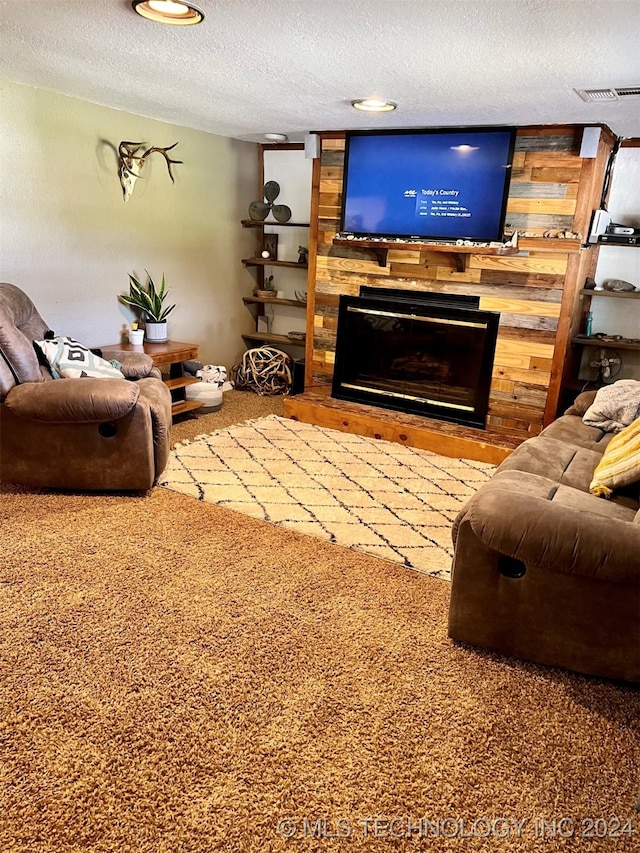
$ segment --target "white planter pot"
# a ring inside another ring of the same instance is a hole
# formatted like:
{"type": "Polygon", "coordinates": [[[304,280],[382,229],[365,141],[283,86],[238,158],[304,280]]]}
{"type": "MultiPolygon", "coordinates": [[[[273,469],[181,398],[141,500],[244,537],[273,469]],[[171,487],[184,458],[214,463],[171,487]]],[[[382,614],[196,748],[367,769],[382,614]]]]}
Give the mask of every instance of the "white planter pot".
{"type": "Polygon", "coordinates": [[[133,345],[142,345],[144,337],[144,330],[140,329],[135,330],[129,330],[128,334],[129,342],[133,345]]]}
{"type": "Polygon", "coordinates": [[[145,338],[149,343],[166,342],[168,339],[167,322],[156,323],[147,321],[145,324],[145,338]]]}

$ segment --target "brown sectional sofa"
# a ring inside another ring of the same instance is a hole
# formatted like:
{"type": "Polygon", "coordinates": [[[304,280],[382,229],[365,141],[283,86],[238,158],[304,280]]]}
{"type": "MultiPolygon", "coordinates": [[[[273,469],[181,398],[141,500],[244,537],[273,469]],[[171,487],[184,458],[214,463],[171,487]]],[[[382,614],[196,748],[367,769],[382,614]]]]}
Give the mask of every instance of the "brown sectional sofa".
{"type": "Polygon", "coordinates": [[[584,424],[582,416],[593,400],[595,391],[581,394],[568,412],[518,448],[499,467],[495,475],[470,500],[455,520],[453,538],[455,547],[448,634],[453,639],[531,661],[562,667],[587,674],[640,683],[640,483],[615,493],[610,501],[588,493],[593,472],[613,434],[584,424]]]}

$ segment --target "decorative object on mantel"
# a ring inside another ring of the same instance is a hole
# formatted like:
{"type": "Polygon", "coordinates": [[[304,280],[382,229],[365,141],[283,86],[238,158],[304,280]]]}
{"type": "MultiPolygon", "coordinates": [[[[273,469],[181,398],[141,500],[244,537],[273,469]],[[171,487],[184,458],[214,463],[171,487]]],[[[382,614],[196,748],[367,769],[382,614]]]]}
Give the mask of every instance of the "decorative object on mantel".
{"type": "Polygon", "coordinates": [[[166,288],[165,277],[163,273],[161,285],[157,288],[150,274],[147,270],[148,282],[146,289],[133,275],[129,274],[130,284],[129,294],[122,294],[118,296],[119,301],[133,308],[140,316],[140,320],[144,322],[146,340],[150,342],[164,342],[168,340],[167,323],[167,318],[177,305],[174,304],[166,307],[162,306],[168,294],[166,288]]]}
{"type": "Polygon", "coordinates": [[[626,280],[618,279],[608,279],[603,282],[603,286],[605,290],[615,292],[627,292],[640,291],[640,286],[636,286],[626,280]]]}
{"type": "Polygon", "coordinates": [[[274,205],[272,208],[272,212],[274,217],[278,222],[283,223],[287,222],[291,217],[291,211],[289,207],[285,205],[274,205]]]}
{"type": "Polygon", "coordinates": [[[276,298],[277,292],[273,283],[273,274],[264,279],[264,288],[256,288],[255,293],[256,296],[263,299],[269,299],[276,298]]]}
{"type": "Polygon", "coordinates": [[[578,240],[582,241],[584,239],[581,233],[577,232],[554,230],[546,230],[542,233],[531,231],[520,232],[519,236],[523,238],[538,238],[542,237],[548,239],[565,239],[578,240]]]}
{"type": "Polygon", "coordinates": [[[261,396],[271,396],[288,393],[292,383],[291,357],[285,353],[272,347],[252,348],[244,353],[241,362],[232,368],[232,375],[236,388],[240,390],[249,389],[261,396]]]}
{"type": "Polygon", "coordinates": [[[613,349],[604,348],[596,350],[589,361],[589,367],[597,371],[594,381],[601,385],[609,382],[619,374],[622,364],[622,359],[619,352],[613,349]]]}
{"type": "Polygon", "coordinates": [[[308,259],[308,248],[301,245],[298,248],[298,263],[302,264],[306,264],[308,259]]]}
{"type": "Polygon", "coordinates": [[[156,152],[160,153],[164,156],[172,183],[176,182],[171,169],[171,164],[182,164],[183,161],[173,160],[166,153],[174,148],[179,142],[165,148],[153,146],[148,148],[142,155],[138,153],[145,147],[145,143],[121,141],[118,148],[119,162],[119,174],[125,203],[129,199],[133,191],[136,180],[140,176],[140,172],[150,154],[156,152]]]}
{"type": "Polygon", "coordinates": [[[268,202],[255,201],[250,204],[249,209],[250,218],[255,221],[264,221],[271,210],[275,219],[279,222],[283,223],[288,221],[291,217],[291,209],[285,205],[274,205],[273,203],[280,193],[280,185],[275,181],[268,181],[264,186],[263,193],[268,202]]]}
{"type": "Polygon", "coordinates": [[[307,291],[302,291],[296,290],[294,291],[296,300],[302,303],[306,304],[308,296],[307,291]]]}
{"type": "Polygon", "coordinates": [[[270,209],[270,205],[260,201],[253,201],[249,207],[249,214],[251,219],[255,221],[262,221],[266,219],[270,209]]]}
{"type": "Polygon", "coordinates": [[[278,254],[278,234],[270,233],[265,233],[263,236],[263,251],[261,252],[261,256],[266,259],[270,259],[277,260],[278,254]]]}

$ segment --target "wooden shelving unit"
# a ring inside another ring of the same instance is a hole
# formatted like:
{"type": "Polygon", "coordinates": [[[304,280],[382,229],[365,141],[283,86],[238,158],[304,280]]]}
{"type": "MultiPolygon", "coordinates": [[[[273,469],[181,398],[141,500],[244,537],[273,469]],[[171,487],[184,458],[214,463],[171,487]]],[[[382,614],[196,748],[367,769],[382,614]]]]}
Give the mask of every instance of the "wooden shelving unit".
{"type": "MultiPolygon", "coordinates": [[[[294,269],[307,271],[309,264],[290,261],[277,260],[272,258],[252,257],[242,259],[242,264],[246,267],[255,267],[257,271],[257,284],[259,289],[263,288],[265,276],[264,267],[276,267],[294,269]]],[[[242,335],[244,342],[250,347],[257,343],[272,344],[278,346],[297,347],[304,349],[306,341],[288,337],[286,334],[276,334],[268,332],[256,332],[242,335]]],[[[258,305],[256,317],[264,316],[266,305],[285,306],[306,309],[306,302],[294,299],[280,298],[264,298],[256,296],[243,297],[243,303],[247,306],[258,305]]],[[[258,253],[262,250],[264,243],[264,227],[285,228],[290,227],[309,228],[310,224],[306,222],[296,222],[260,221],[245,219],[240,221],[243,227],[255,229],[259,232],[258,253]]]]}
{"type": "MultiPolygon", "coordinates": [[[[571,343],[582,346],[603,347],[640,351],[640,339],[617,338],[613,335],[608,335],[604,338],[579,334],[572,338],[571,343]]],[[[592,298],[608,298],[634,300],[640,303],[640,293],[627,291],[620,292],[616,291],[588,289],[584,288],[579,291],[579,296],[584,302],[582,312],[586,317],[592,298]]]]}

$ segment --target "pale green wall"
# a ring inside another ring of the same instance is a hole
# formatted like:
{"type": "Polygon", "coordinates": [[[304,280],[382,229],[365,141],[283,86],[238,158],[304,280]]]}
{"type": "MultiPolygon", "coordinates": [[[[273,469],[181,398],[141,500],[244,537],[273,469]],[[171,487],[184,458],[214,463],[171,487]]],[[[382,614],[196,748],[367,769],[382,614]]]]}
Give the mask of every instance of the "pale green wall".
{"type": "Polygon", "coordinates": [[[159,280],[165,272],[171,300],[178,304],[169,321],[172,339],[199,342],[201,361],[231,366],[245,349],[240,334],[254,327],[240,297],[250,294],[254,281],[239,261],[254,252],[255,237],[240,225],[258,185],[256,145],[157,121],[14,83],[0,84],[0,280],[11,282],[26,290],[51,328],[93,346],[118,341],[121,328],[133,318],[129,310],[117,301],[117,294],[128,289],[128,272],[144,277],[146,268],[159,280]],[[172,185],[162,155],[151,155],[129,201],[124,203],[117,173],[116,150],[120,140],[141,141],[163,147],[179,141],[171,156],[185,162],[173,167],[176,182],[172,185]]]}

